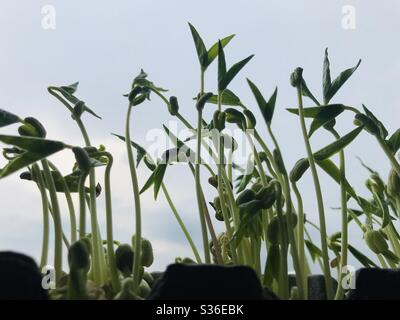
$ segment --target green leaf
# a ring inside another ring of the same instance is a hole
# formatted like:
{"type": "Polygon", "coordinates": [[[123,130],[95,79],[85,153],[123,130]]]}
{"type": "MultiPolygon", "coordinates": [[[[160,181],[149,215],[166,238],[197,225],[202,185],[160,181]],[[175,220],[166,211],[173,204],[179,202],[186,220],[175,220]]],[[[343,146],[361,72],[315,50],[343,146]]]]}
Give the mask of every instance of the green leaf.
{"type": "Polygon", "coordinates": [[[343,105],[332,105],[329,107],[322,107],[320,111],[318,113],[314,118],[313,122],[311,124],[309,133],[309,137],[311,137],[314,132],[325,124],[334,119],[345,110],[343,105]]]}
{"type": "Polygon", "coordinates": [[[195,45],[198,57],[200,64],[204,71],[207,67],[208,59],[208,53],[204,43],[201,37],[193,25],[189,23],[189,25],[192,35],[195,45]]]}
{"type": "Polygon", "coordinates": [[[85,105],[84,108],[84,110],[95,117],[99,119],[103,119],[98,115],[91,109],[85,105]]]}
{"type": "Polygon", "coordinates": [[[309,240],[305,240],[305,243],[308,250],[310,254],[312,261],[315,262],[318,257],[322,257],[322,252],[320,248],[319,248],[310,241],[309,240]]]}
{"type": "Polygon", "coordinates": [[[319,101],[318,101],[308,88],[306,83],[304,79],[302,79],[301,86],[302,95],[311,99],[316,105],[320,105],[319,101]]]}
{"type": "Polygon", "coordinates": [[[279,280],[280,268],[281,270],[280,263],[280,250],[279,245],[271,245],[271,246],[268,251],[267,259],[265,268],[264,279],[264,285],[268,286],[269,287],[272,285],[273,279],[279,280]]]}
{"type": "MultiPolygon", "coordinates": [[[[340,184],[340,171],[338,167],[329,159],[326,159],[322,161],[317,161],[317,164],[334,180],[339,184],[340,184]]],[[[346,187],[346,192],[355,199],[356,199],[357,201],[358,197],[354,190],[348,182],[346,179],[346,184],[345,189],[346,187]]]]}
{"type": "Polygon", "coordinates": [[[379,129],[380,133],[380,137],[385,140],[388,134],[388,132],[387,130],[381,121],[379,121],[373,113],[364,105],[363,104],[363,108],[366,114],[373,122],[379,129]]]}
{"type": "Polygon", "coordinates": [[[156,168],[152,173],[147,181],[143,187],[140,191],[140,194],[147,190],[149,188],[153,185],[154,185],[154,196],[157,200],[157,196],[163,180],[163,178],[165,174],[167,166],[167,164],[158,164],[156,168]]]}
{"type": "MultiPolygon", "coordinates": [[[[213,62],[218,55],[218,42],[217,42],[208,50],[207,54],[208,58],[207,59],[207,63],[205,67],[206,68],[213,62]]],[[[222,47],[224,47],[232,40],[235,35],[233,34],[231,35],[226,37],[220,40],[222,45],[222,47]]]]}
{"type": "MultiPolygon", "coordinates": [[[[147,155],[147,153],[145,149],[133,141],[131,141],[131,145],[137,150],[136,167],[138,167],[143,158],[147,155]]],[[[112,133],[112,134],[120,139],[125,142],[126,141],[125,137],[117,134],[112,133]]]]}
{"type": "Polygon", "coordinates": [[[328,91],[324,97],[326,101],[330,101],[332,98],[357,69],[361,63],[361,59],[360,59],[355,67],[347,69],[339,74],[339,76],[333,80],[330,86],[328,91]]]}
{"type": "Polygon", "coordinates": [[[22,121],[18,116],[11,113],[5,110],[1,109],[0,110],[0,127],[4,127],[22,121]]]}
{"type": "MultiPolygon", "coordinates": [[[[239,97],[236,96],[231,90],[227,89],[226,89],[222,92],[221,99],[221,103],[222,105],[233,106],[242,106],[242,104],[239,97]]],[[[214,95],[209,99],[207,101],[208,103],[217,104],[218,104],[218,95],[214,95]]],[[[192,99],[197,100],[197,98],[194,98],[192,99]]]]}
{"type": "Polygon", "coordinates": [[[394,154],[400,149],[400,129],[399,129],[395,131],[387,141],[387,143],[391,149],[394,154]]]}
{"type": "Polygon", "coordinates": [[[336,140],[332,143],[314,153],[314,157],[316,161],[321,161],[329,158],[338,152],[342,150],[352,142],[358,135],[363,129],[363,127],[357,127],[357,128],[353,130],[339,139],[336,140]]]}
{"type": "Polygon", "coordinates": [[[389,250],[386,251],[381,254],[387,259],[392,262],[392,263],[397,264],[400,262],[400,258],[395,255],[394,253],[389,250]]]}
{"type": "Polygon", "coordinates": [[[277,86],[275,89],[273,93],[268,102],[265,99],[256,85],[249,79],[247,79],[247,81],[254,96],[263,116],[267,124],[270,125],[273,117],[276,102],[277,94],[277,86]]]}
{"type": "Polygon", "coordinates": [[[17,156],[8,162],[0,171],[0,178],[3,178],[23,168],[47,157],[55,153],[64,149],[65,147],[64,143],[57,141],[41,139],[41,138],[0,135],[0,141],[4,143],[16,146],[27,151],[17,156]]]}
{"type": "Polygon", "coordinates": [[[222,87],[224,77],[225,79],[226,73],[226,63],[225,56],[223,48],[221,41],[218,41],[218,88],[221,93],[227,87],[223,88],[222,87]]]}
{"type": "Polygon", "coordinates": [[[76,92],[78,88],[79,82],[76,82],[70,85],[64,86],[59,87],[59,89],[71,95],[75,93],[76,92]]]}
{"type": "MultiPolygon", "coordinates": [[[[316,118],[322,110],[323,112],[325,108],[331,108],[340,110],[341,109],[345,110],[346,108],[347,107],[341,104],[327,104],[329,105],[321,106],[309,107],[303,108],[303,114],[305,118],[316,118]]],[[[299,109],[297,108],[287,108],[286,110],[293,114],[299,115],[299,109]]]]}
{"type": "Polygon", "coordinates": [[[354,247],[353,246],[349,244],[348,247],[349,250],[352,255],[365,267],[373,267],[378,268],[378,267],[375,263],[362,253],[354,247]]]}
{"type": "MultiPolygon", "coordinates": [[[[248,62],[252,59],[254,55],[251,55],[246,58],[233,65],[224,75],[220,82],[219,76],[218,79],[218,87],[219,91],[222,91],[226,89],[229,84],[233,79],[248,62]]],[[[223,60],[225,61],[225,57],[223,60]]]]}
{"type": "Polygon", "coordinates": [[[325,52],[325,56],[323,66],[323,97],[326,104],[329,100],[328,97],[329,91],[331,87],[330,65],[330,64],[328,56],[328,49],[326,48],[325,52]]]}

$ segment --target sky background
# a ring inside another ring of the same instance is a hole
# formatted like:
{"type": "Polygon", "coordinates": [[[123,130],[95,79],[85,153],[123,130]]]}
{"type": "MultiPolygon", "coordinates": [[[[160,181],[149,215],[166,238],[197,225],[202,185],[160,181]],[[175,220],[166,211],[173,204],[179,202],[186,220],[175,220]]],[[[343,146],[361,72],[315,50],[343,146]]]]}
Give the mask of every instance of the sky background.
{"type": "MultiPolygon", "coordinates": [[[[169,94],[178,96],[182,114],[194,123],[195,109],[191,98],[196,95],[199,85],[199,66],[187,21],[195,25],[208,47],[219,38],[235,33],[236,37],[225,50],[228,66],[252,53],[255,57],[229,86],[258,117],[262,135],[270,145],[259,111],[244,78],[250,77],[268,97],[277,85],[279,89],[273,127],[289,167],[306,154],[297,118],[283,109],[296,106],[296,93],[289,83],[290,72],[297,66],[303,67],[305,80],[316,96],[321,97],[322,62],[325,48],[329,48],[332,78],[361,59],[362,65],[335,98],[334,102],[360,107],[363,102],[382,120],[391,133],[399,127],[398,88],[400,81],[400,46],[397,39],[400,22],[400,3],[395,0],[386,0],[384,5],[377,1],[287,1],[245,0],[225,1],[91,1],[42,1],[0,0],[0,107],[20,115],[37,117],[46,127],[50,138],[78,145],[83,143],[78,129],[65,108],[46,92],[48,85],[64,85],[79,81],[78,96],[103,117],[102,121],[85,114],[84,119],[94,145],[104,144],[115,156],[115,164],[112,174],[115,239],[128,243],[134,231],[134,214],[128,165],[124,144],[109,134],[123,132],[127,101],[122,95],[127,92],[134,76],[143,68],[155,84],[169,89],[169,94]],[[56,9],[56,30],[45,30],[42,26],[42,7],[50,4],[56,9]],[[346,4],[355,7],[355,29],[343,29],[343,8],[346,4]]],[[[10,249],[25,252],[38,258],[40,254],[42,223],[40,196],[34,184],[22,180],[16,174],[0,181],[0,250],[10,249]]],[[[152,241],[155,253],[154,271],[162,269],[178,256],[193,256],[162,194],[156,203],[150,191],[143,194],[143,235],[152,241]]],[[[390,165],[372,137],[363,132],[350,149],[346,150],[348,179],[362,196],[367,194],[364,184],[368,174],[355,157],[360,156],[366,163],[375,168],[386,178],[390,165]]],[[[172,166],[167,173],[165,182],[180,213],[199,246],[201,241],[193,180],[187,167],[172,166]]],[[[162,101],[154,97],[134,111],[132,119],[132,138],[146,146],[146,133],[167,123],[171,118],[162,101]]],[[[328,231],[332,233],[340,229],[340,212],[329,208],[339,206],[339,187],[321,172],[328,231]]],[[[299,185],[303,194],[307,218],[318,223],[314,187],[308,174],[299,185]]],[[[64,152],[52,158],[66,175],[70,172],[73,160],[70,152],[64,152]]],[[[331,142],[332,138],[321,129],[311,140],[315,150],[331,142]]],[[[217,72],[214,63],[206,74],[206,90],[215,92],[217,72]]],[[[344,134],[353,128],[352,115],[341,115],[337,130],[344,134]]],[[[361,247],[365,253],[372,254],[363,246],[361,233],[352,225],[350,229],[350,243],[361,247]]],[[[99,199],[99,220],[104,228],[104,196],[99,199]]],[[[142,165],[139,170],[140,186],[146,181],[149,173],[142,165]]],[[[68,233],[68,214],[63,203],[63,224],[68,233]]],[[[216,193],[210,188],[206,194],[210,202],[216,193]]],[[[15,134],[16,127],[11,127],[1,131],[15,134]]],[[[310,228],[315,241],[319,242],[317,234],[310,228]]],[[[217,229],[221,230],[222,224],[216,221],[217,229]]],[[[351,257],[350,263],[359,266],[351,257]]],[[[312,106],[312,102],[306,101],[306,106],[312,106]]]]}

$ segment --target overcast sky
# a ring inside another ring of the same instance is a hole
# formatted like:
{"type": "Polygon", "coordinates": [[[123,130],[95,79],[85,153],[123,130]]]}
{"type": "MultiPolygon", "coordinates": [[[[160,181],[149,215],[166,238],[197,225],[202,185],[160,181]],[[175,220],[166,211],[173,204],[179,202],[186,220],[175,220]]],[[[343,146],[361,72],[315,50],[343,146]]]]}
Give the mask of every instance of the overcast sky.
{"type": "MultiPolygon", "coordinates": [[[[187,21],[194,23],[208,47],[220,38],[235,32],[236,36],[225,51],[228,65],[251,54],[256,55],[229,87],[256,113],[261,126],[262,119],[244,77],[250,77],[268,97],[277,85],[279,92],[273,126],[286,161],[290,166],[306,154],[297,118],[283,110],[296,105],[296,93],[289,83],[290,72],[297,66],[304,67],[304,75],[311,90],[321,98],[321,79],[324,48],[329,47],[332,77],[362,59],[362,65],[335,98],[336,102],[360,107],[363,102],[384,122],[391,133],[397,129],[400,114],[397,96],[400,79],[400,46],[397,40],[400,23],[400,4],[397,0],[377,1],[329,1],[204,0],[200,2],[172,0],[166,1],[52,1],[0,0],[0,107],[22,116],[35,116],[46,126],[49,138],[62,140],[71,144],[83,145],[78,129],[65,108],[47,94],[46,86],[69,84],[80,80],[78,96],[102,116],[103,121],[86,115],[85,122],[95,145],[102,143],[115,155],[115,167],[112,173],[115,238],[128,243],[134,231],[133,201],[124,144],[112,137],[111,132],[122,133],[127,102],[122,94],[126,93],[134,76],[143,68],[155,83],[170,90],[169,94],[179,96],[182,113],[194,124],[195,111],[192,99],[199,87],[199,67],[187,21]],[[42,8],[47,5],[53,6],[56,14],[56,29],[44,30],[42,8]],[[355,9],[355,27],[345,19],[344,5],[355,9]]],[[[20,180],[17,174],[0,181],[0,249],[13,249],[39,257],[42,231],[40,196],[34,185],[20,180]]],[[[192,255],[163,195],[155,203],[150,190],[143,195],[143,234],[152,241],[155,249],[155,263],[153,269],[162,269],[177,256],[192,255]]],[[[360,194],[367,195],[364,184],[368,174],[355,157],[360,157],[386,177],[389,167],[388,162],[371,136],[364,132],[346,152],[348,178],[360,194]]],[[[166,182],[175,203],[199,246],[201,242],[193,179],[186,167],[174,166],[167,171],[166,182]]],[[[132,137],[146,146],[146,132],[171,120],[166,108],[156,96],[133,111],[132,137]]],[[[329,208],[339,206],[339,187],[321,173],[328,230],[331,234],[340,228],[340,212],[329,208]]],[[[318,222],[312,179],[307,175],[300,184],[308,219],[318,222]]],[[[52,158],[66,174],[72,169],[71,153],[65,152],[52,158]]],[[[313,148],[317,149],[332,141],[328,134],[320,130],[312,139],[313,148]]],[[[206,90],[216,91],[216,66],[212,65],[206,76],[206,90]]],[[[342,115],[337,129],[344,134],[353,128],[351,116],[342,115]]],[[[350,243],[360,245],[362,234],[351,226],[350,243]]],[[[144,185],[149,173],[143,166],[139,172],[140,185],[144,185]]],[[[104,198],[100,197],[99,219],[104,227],[104,198]]],[[[68,231],[68,214],[63,204],[63,224],[68,231]]],[[[210,189],[207,194],[210,201],[216,194],[210,189]]],[[[1,132],[16,132],[14,127],[1,132]]],[[[265,127],[261,127],[261,133],[266,137],[265,127]]],[[[364,252],[371,254],[365,247],[364,252]]]]}

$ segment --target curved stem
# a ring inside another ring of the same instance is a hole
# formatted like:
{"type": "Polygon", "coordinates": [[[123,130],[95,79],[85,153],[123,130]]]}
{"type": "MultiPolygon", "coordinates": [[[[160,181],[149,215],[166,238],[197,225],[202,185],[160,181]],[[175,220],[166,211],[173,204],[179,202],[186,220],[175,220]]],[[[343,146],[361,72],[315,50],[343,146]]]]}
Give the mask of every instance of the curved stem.
{"type": "Polygon", "coordinates": [[[41,161],[43,168],[44,175],[46,183],[49,189],[49,192],[51,203],[53,210],[53,215],[55,235],[54,255],[54,264],[56,280],[57,285],[62,275],[62,226],[60,210],[56,192],[55,184],[52,176],[50,170],[48,163],[46,159],[41,161]]]}
{"type": "Polygon", "coordinates": [[[140,271],[141,249],[141,215],[140,196],[137,176],[134,157],[133,158],[133,154],[130,136],[130,118],[132,107],[131,103],[129,105],[126,118],[125,131],[125,139],[128,157],[133,192],[135,205],[135,238],[136,238],[134,251],[135,253],[135,257],[133,265],[133,290],[138,293],[138,288],[141,280],[140,271]]]}
{"type": "Polygon", "coordinates": [[[66,182],[63,176],[56,166],[51,162],[49,160],[49,165],[52,170],[56,172],[59,176],[64,189],[64,192],[69,210],[70,218],[71,237],[70,238],[71,244],[75,242],[77,239],[77,232],[76,219],[74,206],[70,191],[66,182]]]}
{"type": "Polygon", "coordinates": [[[203,243],[204,255],[206,264],[211,262],[207,230],[204,214],[203,207],[203,203],[201,200],[201,193],[200,188],[201,190],[200,173],[201,153],[202,125],[201,127],[202,119],[202,110],[198,110],[197,138],[196,145],[195,173],[196,196],[200,219],[201,225],[203,243]]]}
{"type": "Polygon", "coordinates": [[[314,184],[318,206],[319,218],[320,225],[321,245],[322,250],[325,282],[328,300],[333,298],[333,287],[330,269],[327,240],[326,224],[325,219],[324,207],[321,189],[318,175],[312,151],[308,136],[304,118],[303,104],[302,97],[301,89],[301,85],[297,87],[297,93],[299,108],[299,114],[300,124],[307,153],[314,184]]]}
{"type": "MultiPolygon", "coordinates": [[[[342,222],[341,242],[340,261],[338,281],[338,285],[335,297],[336,300],[341,300],[344,296],[344,289],[342,285],[343,273],[344,268],[347,268],[348,250],[348,228],[347,205],[346,178],[345,167],[345,157],[344,152],[342,149],[339,153],[340,163],[340,178],[341,200],[342,222]]],[[[338,141],[340,138],[339,134],[332,128],[332,133],[338,141]]]]}
{"type": "Polygon", "coordinates": [[[43,228],[42,245],[42,249],[40,263],[40,270],[47,265],[48,254],[49,240],[49,212],[48,201],[45,184],[42,174],[38,165],[34,164],[32,167],[32,174],[36,182],[40,192],[41,196],[42,203],[43,219],[43,228]]]}
{"type": "Polygon", "coordinates": [[[174,204],[172,201],[168,191],[164,183],[161,183],[161,187],[163,192],[170,207],[176,219],[186,238],[192,250],[196,260],[198,264],[202,263],[202,261],[198,251],[194,242],[190,235],[174,204]]]}

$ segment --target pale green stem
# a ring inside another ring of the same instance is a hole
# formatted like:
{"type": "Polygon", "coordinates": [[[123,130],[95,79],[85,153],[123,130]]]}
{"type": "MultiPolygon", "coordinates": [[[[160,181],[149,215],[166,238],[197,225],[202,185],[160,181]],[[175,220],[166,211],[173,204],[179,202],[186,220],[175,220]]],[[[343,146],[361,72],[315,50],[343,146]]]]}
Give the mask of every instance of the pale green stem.
{"type": "Polygon", "coordinates": [[[132,107],[130,103],[128,109],[126,118],[125,139],[127,151],[130,170],[132,186],[133,193],[134,197],[135,207],[135,215],[136,231],[135,236],[136,238],[134,251],[135,253],[135,257],[133,267],[133,278],[134,282],[133,287],[134,292],[138,292],[138,288],[141,280],[140,277],[140,271],[141,249],[141,215],[140,198],[140,194],[135,164],[132,148],[130,136],[130,118],[132,107]]]}
{"type": "Polygon", "coordinates": [[[323,258],[323,269],[328,300],[331,300],[334,296],[332,280],[331,276],[329,259],[327,241],[327,237],[324,207],[319,179],[311,147],[309,140],[304,118],[302,94],[301,86],[297,86],[297,92],[299,108],[299,118],[302,131],[303,137],[307,152],[309,162],[314,184],[318,206],[319,218],[320,225],[321,245],[322,252],[323,258]]]}
{"type": "Polygon", "coordinates": [[[43,230],[42,245],[42,249],[40,263],[40,270],[47,265],[48,254],[49,242],[49,212],[48,201],[45,184],[41,171],[37,164],[32,165],[32,173],[35,180],[39,189],[41,196],[42,203],[43,219],[43,230]]]}
{"type": "Polygon", "coordinates": [[[171,209],[177,221],[187,240],[192,250],[194,255],[197,262],[198,263],[202,263],[202,261],[198,251],[194,242],[190,235],[174,204],[172,201],[167,189],[163,182],[161,185],[162,190],[171,209]]]}
{"type": "Polygon", "coordinates": [[[62,228],[61,215],[54,181],[52,176],[50,170],[48,163],[46,159],[41,161],[43,168],[44,176],[46,181],[46,185],[48,186],[51,203],[53,210],[53,217],[55,234],[54,239],[55,242],[54,247],[54,265],[56,280],[56,285],[58,284],[62,276],[62,228]]]}

